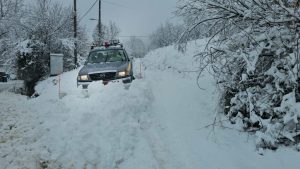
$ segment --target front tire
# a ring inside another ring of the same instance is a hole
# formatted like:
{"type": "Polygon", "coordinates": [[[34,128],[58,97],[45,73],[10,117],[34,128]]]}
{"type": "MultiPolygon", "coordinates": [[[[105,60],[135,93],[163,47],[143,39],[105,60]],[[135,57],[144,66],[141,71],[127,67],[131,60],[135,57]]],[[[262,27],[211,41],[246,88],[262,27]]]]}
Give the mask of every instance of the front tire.
{"type": "Polygon", "coordinates": [[[82,85],[82,89],[88,89],[88,85],[82,85]]]}

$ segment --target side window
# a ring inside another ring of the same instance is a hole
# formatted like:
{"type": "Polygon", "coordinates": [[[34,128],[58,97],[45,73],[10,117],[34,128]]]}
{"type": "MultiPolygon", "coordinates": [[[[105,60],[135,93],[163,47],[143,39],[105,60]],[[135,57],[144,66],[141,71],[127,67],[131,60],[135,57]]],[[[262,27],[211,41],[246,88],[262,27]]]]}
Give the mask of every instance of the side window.
{"type": "Polygon", "coordinates": [[[88,57],[88,63],[93,63],[94,58],[93,60],[94,56],[95,58],[96,53],[94,52],[92,53],[90,53],[88,57]]]}

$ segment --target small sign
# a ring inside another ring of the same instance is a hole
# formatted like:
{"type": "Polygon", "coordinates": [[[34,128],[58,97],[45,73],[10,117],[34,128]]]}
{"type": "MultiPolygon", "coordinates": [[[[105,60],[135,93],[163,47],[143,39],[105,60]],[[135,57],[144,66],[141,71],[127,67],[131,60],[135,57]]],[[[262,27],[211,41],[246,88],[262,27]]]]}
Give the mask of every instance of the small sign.
{"type": "Polygon", "coordinates": [[[63,54],[50,54],[50,75],[59,75],[63,73],[63,54]]]}

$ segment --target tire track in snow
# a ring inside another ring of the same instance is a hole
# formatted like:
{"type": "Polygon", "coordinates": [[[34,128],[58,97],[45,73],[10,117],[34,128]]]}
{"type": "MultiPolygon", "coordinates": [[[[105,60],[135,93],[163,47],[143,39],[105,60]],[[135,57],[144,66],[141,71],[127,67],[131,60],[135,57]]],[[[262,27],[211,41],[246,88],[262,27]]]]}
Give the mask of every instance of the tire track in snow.
{"type": "MultiPolygon", "coordinates": [[[[144,138],[147,142],[151,150],[152,155],[156,162],[159,169],[183,169],[182,164],[176,159],[174,157],[169,150],[167,143],[164,142],[163,136],[161,132],[160,131],[162,130],[160,126],[159,121],[157,121],[152,117],[156,115],[153,111],[153,106],[152,102],[150,107],[148,108],[146,113],[142,115],[140,120],[139,118],[139,126],[144,138]]],[[[152,88],[151,90],[151,91],[153,95],[152,88]]]]}
{"type": "Polygon", "coordinates": [[[164,142],[161,135],[159,133],[160,128],[158,127],[152,126],[148,126],[142,123],[141,122],[140,127],[141,132],[142,130],[143,136],[147,142],[151,150],[153,158],[154,158],[156,162],[159,169],[180,169],[184,168],[180,162],[176,159],[174,157],[169,150],[167,143],[164,142]]]}
{"type": "Polygon", "coordinates": [[[154,158],[157,164],[159,169],[166,169],[171,168],[167,166],[170,162],[168,158],[169,154],[167,149],[163,142],[162,142],[160,137],[151,129],[143,128],[141,125],[141,130],[143,131],[145,139],[147,142],[151,150],[153,158],[154,158]]]}

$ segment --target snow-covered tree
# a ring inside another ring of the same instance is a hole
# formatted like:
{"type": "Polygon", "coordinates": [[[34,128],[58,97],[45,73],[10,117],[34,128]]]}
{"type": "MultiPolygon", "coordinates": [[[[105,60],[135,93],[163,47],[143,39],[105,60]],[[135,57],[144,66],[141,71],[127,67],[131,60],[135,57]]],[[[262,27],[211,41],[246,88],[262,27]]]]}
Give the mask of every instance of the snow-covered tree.
{"type": "Polygon", "coordinates": [[[18,23],[19,23],[23,13],[22,9],[23,5],[23,1],[21,0],[0,0],[0,67],[4,66],[6,70],[10,72],[13,71],[13,66],[15,55],[14,48],[16,43],[21,37],[22,35],[21,28],[18,23]]]}
{"type": "Polygon", "coordinates": [[[266,0],[262,1],[250,0],[180,0],[178,7],[178,15],[190,18],[191,23],[179,41],[184,44],[190,39],[190,35],[199,25],[206,24],[213,25],[210,30],[204,31],[211,31],[211,38],[208,43],[206,51],[198,55],[201,59],[201,72],[206,68],[213,73],[223,93],[221,100],[224,112],[231,122],[242,129],[249,132],[254,132],[257,138],[257,147],[276,149],[280,144],[289,145],[296,145],[300,143],[300,131],[299,86],[300,79],[299,72],[299,33],[300,19],[299,0],[266,0]]]}
{"type": "Polygon", "coordinates": [[[99,23],[98,23],[94,30],[92,37],[93,35],[93,42],[98,45],[101,44],[103,44],[101,43],[105,40],[104,33],[105,35],[105,30],[108,28],[103,24],[101,24],[101,34],[99,31],[99,23]]]}
{"type": "Polygon", "coordinates": [[[53,2],[50,0],[36,0],[26,6],[23,4],[23,0],[0,0],[0,67],[5,66],[5,70],[10,73],[17,74],[19,78],[25,80],[28,89],[27,94],[32,94],[34,90],[34,86],[28,84],[34,84],[42,77],[48,75],[49,71],[49,67],[50,53],[64,53],[64,58],[65,72],[76,67],[74,61],[75,55],[74,57],[75,41],[77,45],[77,50],[79,55],[86,55],[87,51],[87,36],[84,29],[79,24],[77,40],[73,38],[73,12],[71,7],[64,7],[60,2],[53,2]],[[23,47],[25,46],[33,52],[24,52],[23,47]]]}
{"type": "Polygon", "coordinates": [[[108,25],[106,25],[102,24],[101,29],[101,35],[99,32],[99,22],[97,25],[94,31],[93,36],[94,43],[99,44],[106,40],[111,40],[118,39],[118,37],[120,33],[121,30],[120,29],[115,22],[110,21],[108,25]]]}
{"type": "Polygon", "coordinates": [[[139,58],[143,57],[146,53],[147,51],[145,43],[140,39],[135,36],[131,36],[129,40],[129,41],[126,42],[125,45],[127,49],[127,51],[129,54],[131,56],[135,58],[139,58]]]}
{"type": "Polygon", "coordinates": [[[49,53],[47,53],[47,48],[45,44],[39,41],[34,39],[29,39],[31,40],[26,40],[21,43],[17,46],[18,51],[17,52],[17,74],[18,78],[24,80],[25,86],[25,94],[28,96],[32,96],[35,92],[34,88],[37,82],[44,76],[49,72],[49,53]]]}
{"type": "Polygon", "coordinates": [[[164,24],[163,24],[156,30],[150,35],[150,45],[152,49],[168,46],[176,43],[182,33],[184,29],[185,28],[181,25],[174,25],[173,23],[167,22],[164,24]]]}
{"type": "Polygon", "coordinates": [[[55,2],[53,3],[49,0],[36,0],[34,4],[29,5],[24,11],[24,15],[18,24],[21,29],[22,34],[23,32],[22,38],[15,49],[17,52],[16,63],[17,61],[17,72],[18,78],[25,80],[25,84],[28,84],[26,94],[33,94],[35,83],[43,77],[49,74],[50,53],[64,53],[64,64],[65,72],[76,67],[74,57],[75,42],[77,42],[77,46],[83,51],[78,51],[79,54],[83,54],[86,50],[85,48],[87,39],[83,29],[79,26],[78,33],[78,38],[74,40],[73,35],[72,11],[71,7],[63,7],[61,3],[55,2]],[[29,50],[34,52],[23,53],[19,46],[24,46],[24,42],[29,50]]]}
{"type": "Polygon", "coordinates": [[[107,24],[107,29],[105,33],[105,38],[108,40],[112,40],[117,39],[121,31],[119,27],[117,26],[115,22],[110,21],[108,25],[107,24]]]}

